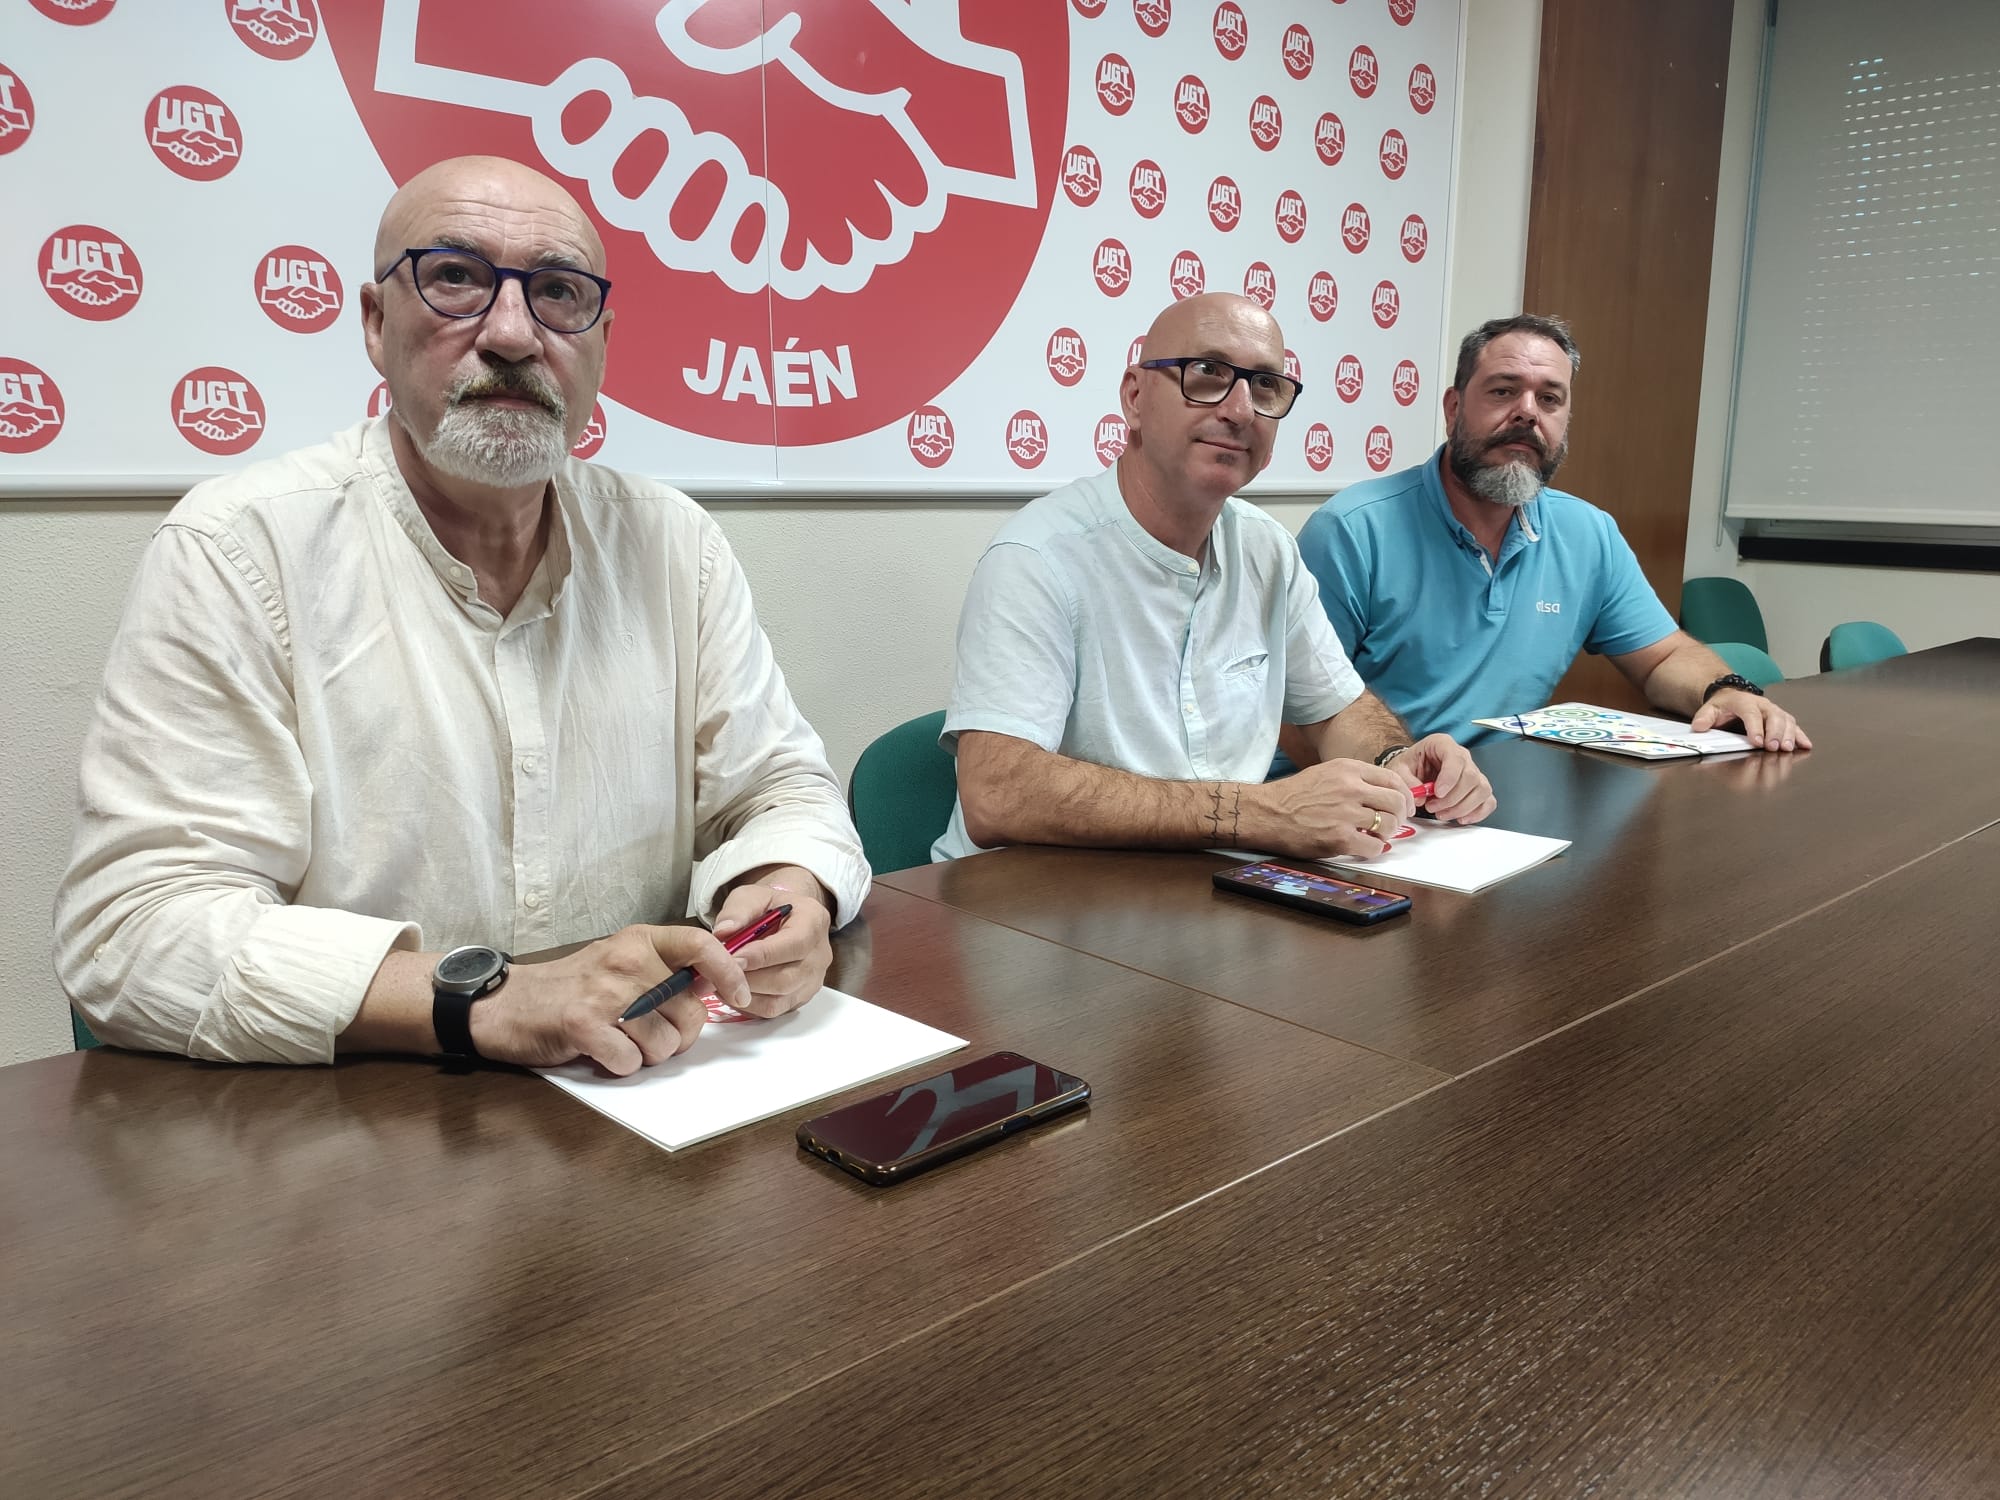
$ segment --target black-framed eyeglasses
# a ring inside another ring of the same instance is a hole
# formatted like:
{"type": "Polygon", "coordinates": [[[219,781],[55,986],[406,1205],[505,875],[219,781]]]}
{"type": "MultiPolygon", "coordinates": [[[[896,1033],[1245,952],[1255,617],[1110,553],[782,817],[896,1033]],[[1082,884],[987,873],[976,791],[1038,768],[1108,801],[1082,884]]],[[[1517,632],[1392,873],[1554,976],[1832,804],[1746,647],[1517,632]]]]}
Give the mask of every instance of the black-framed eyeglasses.
{"type": "Polygon", "coordinates": [[[497,266],[472,252],[452,247],[408,248],[375,278],[384,283],[405,260],[410,263],[415,290],[428,307],[442,316],[459,319],[480,317],[492,307],[505,280],[520,280],[527,309],[538,323],[556,333],[578,334],[588,331],[602,316],[612,283],[578,268],[554,265],[527,270],[497,266]]]}
{"type": "Polygon", "coordinates": [[[1303,389],[1302,382],[1282,374],[1239,367],[1214,357],[1196,356],[1141,361],[1140,368],[1161,370],[1177,368],[1183,397],[1196,404],[1217,405],[1226,400],[1238,381],[1245,382],[1255,414],[1279,420],[1289,413],[1303,389]]]}

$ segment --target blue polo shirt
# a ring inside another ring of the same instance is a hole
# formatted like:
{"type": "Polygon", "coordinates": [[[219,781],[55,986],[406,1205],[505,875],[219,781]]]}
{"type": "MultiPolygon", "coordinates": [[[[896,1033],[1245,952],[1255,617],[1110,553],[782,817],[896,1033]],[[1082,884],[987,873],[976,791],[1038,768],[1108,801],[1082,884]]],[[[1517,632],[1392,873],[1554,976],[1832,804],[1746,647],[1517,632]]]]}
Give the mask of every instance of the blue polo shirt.
{"type": "Polygon", "coordinates": [[[1427,463],[1351,486],[1327,502],[1307,520],[1297,540],[1336,635],[1364,681],[1420,735],[1441,731],[1463,739],[1473,720],[1543,707],[1580,650],[1615,656],[1653,645],[1677,629],[1609,514],[1572,495],[1549,489],[1517,512],[1495,561],[1452,513],[1440,477],[1440,448],[1427,463]]]}

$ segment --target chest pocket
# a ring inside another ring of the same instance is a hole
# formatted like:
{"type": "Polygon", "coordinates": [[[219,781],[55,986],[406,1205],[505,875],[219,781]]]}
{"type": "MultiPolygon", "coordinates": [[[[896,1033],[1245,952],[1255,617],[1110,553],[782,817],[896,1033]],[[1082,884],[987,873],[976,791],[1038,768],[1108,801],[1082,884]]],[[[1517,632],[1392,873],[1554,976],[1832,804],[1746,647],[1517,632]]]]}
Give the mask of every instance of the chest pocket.
{"type": "Polygon", "coordinates": [[[1226,721],[1239,724],[1256,718],[1265,697],[1270,665],[1270,653],[1261,649],[1245,654],[1233,654],[1225,662],[1216,679],[1218,706],[1226,721]]]}

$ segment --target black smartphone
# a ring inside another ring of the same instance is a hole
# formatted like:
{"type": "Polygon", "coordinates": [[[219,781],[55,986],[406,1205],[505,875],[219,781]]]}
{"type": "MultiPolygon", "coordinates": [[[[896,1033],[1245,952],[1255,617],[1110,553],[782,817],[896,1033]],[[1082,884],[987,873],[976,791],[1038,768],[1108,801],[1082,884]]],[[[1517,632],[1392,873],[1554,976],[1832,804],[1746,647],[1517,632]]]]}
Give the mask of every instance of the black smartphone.
{"type": "Polygon", "coordinates": [[[1273,862],[1257,862],[1215,872],[1213,882],[1217,888],[1332,917],[1351,924],[1371,925],[1411,910],[1410,896],[1349,882],[1327,871],[1304,870],[1273,862]]]}
{"type": "Polygon", "coordinates": [[[803,1122],[796,1131],[799,1146],[874,1185],[887,1185],[1087,1103],[1091,1090],[1085,1081],[1012,1052],[999,1052],[803,1122]]]}

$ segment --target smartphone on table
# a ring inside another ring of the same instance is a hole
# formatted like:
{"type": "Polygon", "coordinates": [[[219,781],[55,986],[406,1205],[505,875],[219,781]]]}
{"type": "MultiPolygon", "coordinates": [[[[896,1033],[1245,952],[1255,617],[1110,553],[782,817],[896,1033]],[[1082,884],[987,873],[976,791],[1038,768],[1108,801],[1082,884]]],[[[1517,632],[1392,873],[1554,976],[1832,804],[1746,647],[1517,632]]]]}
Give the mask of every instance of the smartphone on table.
{"type": "Polygon", "coordinates": [[[875,1185],[891,1185],[923,1170],[1088,1103],[1091,1087],[1083,1080],[1013,1052],[1000,1052],[811,1119],[797,1127],[797,1142],[805,1150],[875,1185]]]}
{"type": "Polygon", "coordinates": [[[1217,871],[1212,882],[1219,889],[1266,900],[1358,925],[1371,925],[1411,910],[1412,902],[1408,895],[1354,883],[1325,870],[1300,869],[1268,860],[1217,871]]]}

